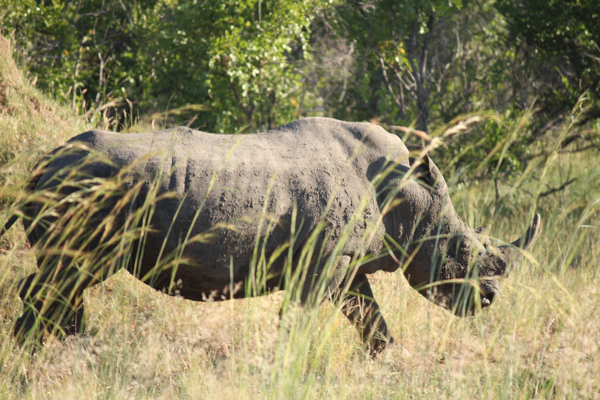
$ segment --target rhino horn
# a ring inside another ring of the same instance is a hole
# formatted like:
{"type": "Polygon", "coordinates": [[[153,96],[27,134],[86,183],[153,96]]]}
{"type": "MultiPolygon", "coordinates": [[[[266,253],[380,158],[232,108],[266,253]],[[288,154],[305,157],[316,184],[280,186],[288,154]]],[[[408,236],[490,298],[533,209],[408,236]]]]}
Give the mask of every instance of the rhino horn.
{"type": "Polygon", "coordinates": [[[496,275],[505,275],[512,270],[513,261],[519,253],[518,248],[525,250],[527,250],[537,235],[539,230],[541,219],[539,214],[536,214],[532,224],[527,230],[524,235],[509,245],[505,246],[501,246],[497,249],[500,251],[501,255],[496,271],[496,275]]]}
{"type": "Polygon", "coordinates": [[[526,250],[529,248],[534,239],[538,233],[541,219],[539,214],[536,214],[533,221],[532,225],[531,225],[523,236],[512,243],[511,245],[526,250]]]}

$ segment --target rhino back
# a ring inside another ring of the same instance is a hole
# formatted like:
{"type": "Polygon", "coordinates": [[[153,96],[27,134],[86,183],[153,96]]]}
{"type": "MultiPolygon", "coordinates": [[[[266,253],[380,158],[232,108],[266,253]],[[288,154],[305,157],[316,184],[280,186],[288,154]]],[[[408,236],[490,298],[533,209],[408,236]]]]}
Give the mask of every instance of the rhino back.
{"type": "MultiPolygon", "coordinates": [[[[164,254],[174,251],[185,238],[208,232],[214,234],[209,243],[196,242],[186,246],[183,256],[190,261],[189,265],[180,265],[176,276],[189,287],[205,293],[227,284],[233,271],[235,281],[243,280],[253,259],[257,242],[268,260],[276,249],[290,241],[290,231],[298,233],[291,250],[292,255],[303,244],[320,221],[327,223],[324,253],[331,251],[363,201],[361,215],[345,245],[344,253],[378,251],[382,244],[377,237],[365,246],[363,238],[369,220],[376,220],[379,215],[374,188],[370,181],[388,156],[394,157],[408,152],[400,140],[377,126],[366,123],[349,123],[323,118],[310,118],[291,123],[272,131],[249,135],[217,135],[184,128],[177,128],[148,134],[118,134],[110,132],[92,131],[73,138],[104,154],[121,168],[134,164],[138,179],[143,179],[147,188],[156,179],[160,184],[160,193],[175,192],[177,197],[161,200],[156,206],[151,224],[156,233],[149,236],[143,250],[142,272],[153,267],[164,244],[164,254]],[[292,216],[296,209],[296,225],[292,228],[292,216]],[[226,222],[229,227],[217,227],[226,222]]],[[[271,272],[275,274],[282,268],[287,249],[273,264],[271,272]]]]}

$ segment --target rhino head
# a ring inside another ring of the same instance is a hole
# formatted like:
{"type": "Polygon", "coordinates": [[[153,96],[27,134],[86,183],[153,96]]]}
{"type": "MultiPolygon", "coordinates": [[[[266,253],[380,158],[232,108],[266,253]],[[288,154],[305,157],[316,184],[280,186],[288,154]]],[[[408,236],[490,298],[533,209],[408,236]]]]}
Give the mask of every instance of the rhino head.
{"type": "Polygon", "coordinates": [[[505,276],[511,271],[513,262],[518,255],[529,247],[538,232],[540,221],[539,213],[535,215],[533,222],[522,237],[509,245],[493,246],[482,233],[484,228],[473,230],[459,218],[451,202],[447,185],[439,170],[426,154],[420,161],[410,160],[411,168],[403,171],[403,177],[395,182],[399,188],[395,197],[399,205],[392,210],[386,218],[391,221],[387,225],[386,230],[405,250],[400,264],[409,283],[421,294],[436,304],[460,316],[470,315],[492,304],[500,289],[498,277],[505,276]],[[417,178],[407,179],[407,174],[417,178]]]}

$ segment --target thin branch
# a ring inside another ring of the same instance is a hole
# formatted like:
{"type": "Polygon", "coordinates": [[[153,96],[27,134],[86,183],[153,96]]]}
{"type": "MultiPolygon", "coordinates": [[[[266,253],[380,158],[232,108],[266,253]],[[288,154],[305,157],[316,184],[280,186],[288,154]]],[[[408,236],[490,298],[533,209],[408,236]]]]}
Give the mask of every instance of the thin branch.
{"type": "Polygon", "coordinates": [[[388,77],[384,61],[379,49],[376,48],[376,52],[380,65],[382,72],[384,82],[387,89],[395,103],[400,109],[402,114],[404,114],[404,106],[400,101],[396,95],[394,93],[389,80],[388,77]]]}
{"type": "MultiPolygon", "coordinates": [[[[558,154],[574,154],[589,150],[594,149],[600,150],[600,146],[596,144],[593,140],[598,138],[593,136],[587,137],[579,134],[575,134],[570,136],[561,143],[561,148],[558,152],[558,154]],[[582,139],[588,141],[589,145],[570,150],[565,149],[567,146],[578,139],[582,139]]],[[[545,152],[539,152],[541,153],[531,155],[523,158],[528,161],[529,161],[539,157],[545,156],[549,153],[545,152]]]]}
{"type": "Polygon", "coordinates": [[[537,131],[533,136],[536,138],[542,135],[547,131],[555,126],[561,121],[565,118],[561,115],[558,116],[550,121],[542,128],[537,131]]]}
{"type": "MultiPolygon", "coordinates": [[[[393,71],[395,75],[398,80],[402,85],[410,94],[412,96],[416,99],[416,92],[412,87],[407,84],[399,73],[397,69],[394,68],[393,71]]],[[[413,77],[408,70],[410,76],[414,79],[414,75],[413,77]]],[[[415,85],[414,81],[413,83],[413,87],[415,85]]]]}
{"type": "Polygon", "coordinates": [[[564,184],[557,188],[553,188],[545,192],[541,193],[540,193],[538,197],[541,198],[548,196],[551,194],[564,190],[567,186],[571,184],[577,180],[577,178],[574,178],[570,180],[564,183],[564,184]]]}
{"type": "Polygon", "coordinates": [[[579,133],[577,134],[573,134],[567,137],[563,140],[561,144],[561,148],[565,148],[566,147],[573,142],[579,139],[585,139],[585,137],[583,134],[579,133]]]}
{"type": "Polygon", "coordinates": [[[90,16],[98,16],[110,12],[110,10],[101,10],[97,12],[94,12],[86,13],[78,15],[77,19],[78,19],[90,16]]]}

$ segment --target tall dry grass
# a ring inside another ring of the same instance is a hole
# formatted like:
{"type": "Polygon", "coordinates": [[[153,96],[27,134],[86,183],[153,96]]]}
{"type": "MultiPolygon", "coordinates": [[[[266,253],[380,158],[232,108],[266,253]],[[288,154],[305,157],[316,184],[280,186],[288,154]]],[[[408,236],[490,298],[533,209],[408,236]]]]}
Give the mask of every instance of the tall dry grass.
{"type": "MultiPolygon", "coordinates": [[[[474,317],[459,319],[427,301],[410,288],[401,274],[376,273],[370,282],[393,335],[411,354],[393,348],[373,361],[367,357],[355,330],[330,303],[314,310],[289,310],[280,325],[277,313],[282,303],[290,300],[287,293],[219,303],[196,303],[159,294],[123,271],[85,292],[87,334],[62,340],[51,337],[34,354],[16,345],[9,332],[22,307],[15,288],[19,280],[35,270],[35,259],[19,224],[1,239],[0,268],[0,398],[231,398],[317,399],[460,398],[600,398],[600,308],[599,245],[600,169],[596,152],[572,154],[560,152],[560,138],[578,128],[566,124],[561,132],[540,145],[546,155],[533,161],[523,176],[500,186],[498,199],[492,182],[481,181],[466,185],[451,184],[459,170],[446,173],[456,211],[473,227],[488,224],[492,237],[511,242],[524,231],[536,209],[542,214],[543,227],[529,257],[522,258],[509,278],[503,279],[503,291],[491,307],[474,317]],[[572,178],[578,179],[562,191],[542,198],[539,194],[572,178]]],[[[3,185],[0,194],[4,214],[8,211],[36,157],[71,136],[86,129],[86,123],[33,89],[1,55],[0,84],[4,94],[0,103],[0,149],[6,160],[0,170],[3,185]]],[[[600,133],[599,125],[588,127],[600,133]]]]}

